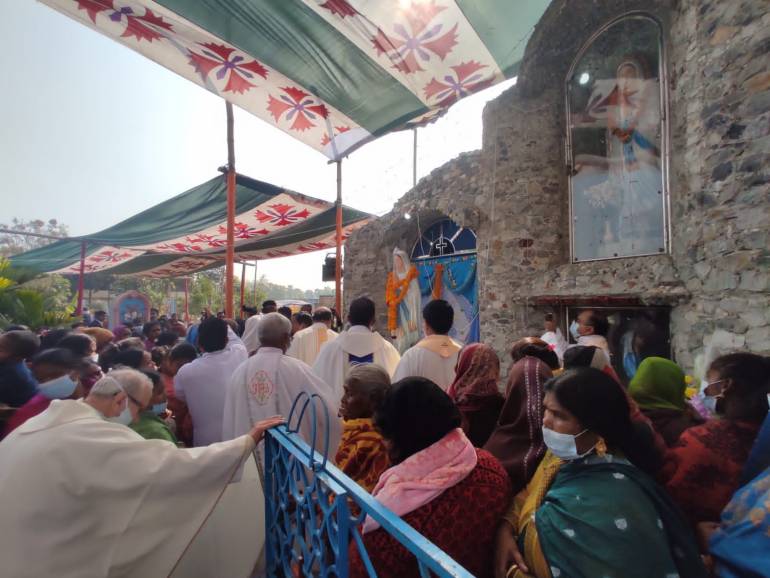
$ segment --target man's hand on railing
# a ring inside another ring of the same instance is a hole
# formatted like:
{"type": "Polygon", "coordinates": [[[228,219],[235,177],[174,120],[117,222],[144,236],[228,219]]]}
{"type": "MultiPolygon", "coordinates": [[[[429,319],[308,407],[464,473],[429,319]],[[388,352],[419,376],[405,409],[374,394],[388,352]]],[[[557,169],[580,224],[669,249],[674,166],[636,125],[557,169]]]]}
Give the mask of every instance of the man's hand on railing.
{"type": "Polygon", "coordinates": [[[273,416],[273,417],[257,422],[256,424],[248,434],[253,438],[255,443],[259,443],[264,436],[265,431],[271,428],[285,423],[285,418],[282,416],[273,416]]]}

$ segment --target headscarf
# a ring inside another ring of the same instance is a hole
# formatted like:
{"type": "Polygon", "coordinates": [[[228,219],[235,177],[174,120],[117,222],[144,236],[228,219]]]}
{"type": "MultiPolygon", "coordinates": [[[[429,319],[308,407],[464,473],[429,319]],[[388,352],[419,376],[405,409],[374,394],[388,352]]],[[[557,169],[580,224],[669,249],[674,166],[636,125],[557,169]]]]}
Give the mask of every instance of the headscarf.
{"type": "Polygon", "coordinates": [[[463,348],[458,359],[455,379],[448,389],[447,393],[461,411],[476,411],[482,408],[484,398],[491,397],[500,397],[498,386],[500,371],[500,364],[498,356],[492,348],[487,345],[479,343],[474,343],[463,348]]]}
{"type": "Polygon", "coordinates": [[[542,436],[542,429],[544,383],[552,377],[552,370],[543,362],[535,357],[527,356],[512,366],[507,384],[506,399],[499,417],[497,426],[484,448],[497,457],[508,473],[513,485],[514,494],[524,488],[536,469],[546,449],[542,436]]]}
{"type": "Polygon", "coordinates": [[[632,398],[636,401],[640,408],[650,410],[657,409],[686,410],[685,392],[686,386],[684,372],[677,364],[670,360],[659,357],[648,357],[641,362],[636,373],[630,382],[628,390],[632,398]]]}

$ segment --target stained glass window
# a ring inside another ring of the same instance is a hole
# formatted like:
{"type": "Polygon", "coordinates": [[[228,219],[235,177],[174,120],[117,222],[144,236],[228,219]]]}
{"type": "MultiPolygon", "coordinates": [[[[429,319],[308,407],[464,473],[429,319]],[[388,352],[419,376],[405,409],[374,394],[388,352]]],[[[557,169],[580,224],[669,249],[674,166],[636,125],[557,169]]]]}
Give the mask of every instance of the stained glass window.
{"type": "Polygon", "coordinates": [[[572,259],[578,261],[654,254],[666,252],[666,224],[664,102],[661,27],[654,19],[635,14],[616,21],[595,37],[583,50],[571,69],[567,82],[568,120],[572,233],[572,259]]]}
{"type": "Polygon", "coordinates": [[[411,256],[412,260],[423,258],[437,257],[459,253],[476,252],[476,234],[470,229],[461,227],[449,219],[443,219],[435,223],[423,231],[414,246],[411,256]]]}

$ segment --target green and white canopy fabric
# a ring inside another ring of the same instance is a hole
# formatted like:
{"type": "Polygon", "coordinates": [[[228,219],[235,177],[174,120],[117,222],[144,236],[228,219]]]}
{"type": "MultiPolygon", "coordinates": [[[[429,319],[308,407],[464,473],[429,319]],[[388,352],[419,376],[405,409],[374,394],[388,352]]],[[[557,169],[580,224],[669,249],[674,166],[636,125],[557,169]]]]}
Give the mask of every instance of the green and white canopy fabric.
{"type": "MultiPolygon", "coordinates": [[[[226,247],[226,177],[221,175],[99,233],[61,241],[12,257],[11,265],[41,272],[71,274],[79,274],[82,242],[86,241],[85,273],[104,271],[119,275],[137,275],[153,277],[178,277],[224,264],[226,247]]],[[[274,258],[333,248],[335,244],[336,207],[333,203],[310,197],[237,174],[236,187],[235,249],[237,260],[257,260],[274,258]]],[[[343,206],[343,239],[368,222],[372,215],[343,206]]]]}
{"type": "Polygon", "coordinates": [[[42,0],[46,4],[120,42],[286,132],[336,161],[361,145],[392,130],[435,116],[459,99],[515,75],[529,35],[551,0],[42,0]]]}

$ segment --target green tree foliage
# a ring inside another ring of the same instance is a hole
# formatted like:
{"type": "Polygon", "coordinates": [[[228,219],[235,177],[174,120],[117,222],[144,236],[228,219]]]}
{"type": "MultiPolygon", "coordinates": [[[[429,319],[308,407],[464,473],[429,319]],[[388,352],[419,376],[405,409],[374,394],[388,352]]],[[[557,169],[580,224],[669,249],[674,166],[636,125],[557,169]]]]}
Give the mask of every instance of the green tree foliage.
{"type": "Polygon", "coordinates": [[[74,307],[67,302],[69,287],[67,280],[56,275],[51,279],[31,279],[27,273],[14,270],[6,260],[0,260],[0,327],[5,327],[11,324],[24,324],[35,330],[47,327],[58,327],[66,325],[70,322],[74,307]],[[43,283],[43,288],[34,286],[43,283]]]}

